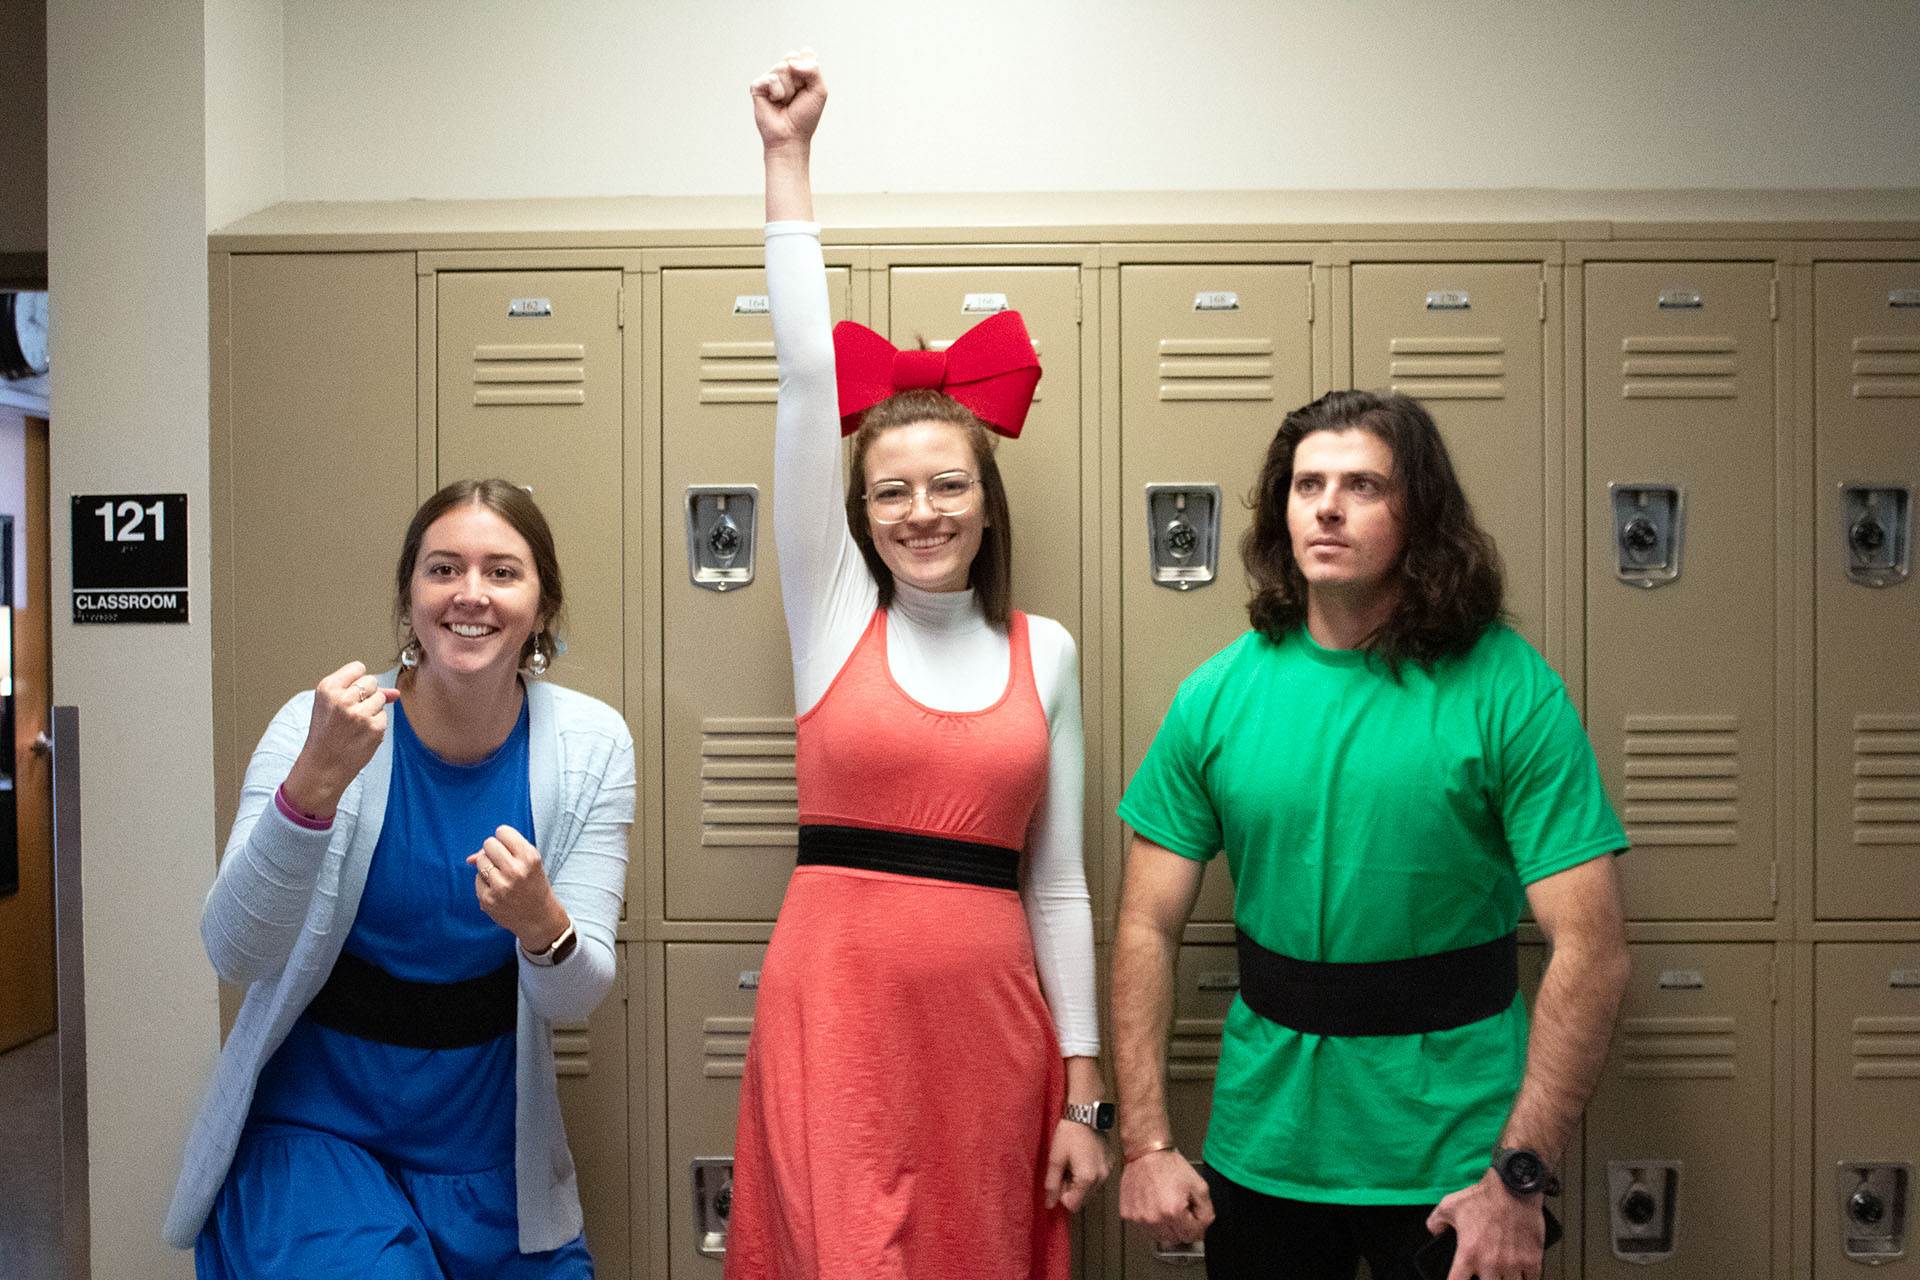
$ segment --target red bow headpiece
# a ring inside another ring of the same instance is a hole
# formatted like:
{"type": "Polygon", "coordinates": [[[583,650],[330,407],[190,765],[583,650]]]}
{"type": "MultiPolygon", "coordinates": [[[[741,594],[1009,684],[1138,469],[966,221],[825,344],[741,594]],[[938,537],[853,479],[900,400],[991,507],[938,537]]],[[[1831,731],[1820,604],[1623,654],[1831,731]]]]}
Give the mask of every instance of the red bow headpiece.
{"type": "Polygon", "coordinates": [[[1026,329],[1017,311],[1001,311],[976,325],[943,351],[899,350],[880,334],[858,323],[843,321],[833,329],[842,435],[852,434],[866,409],[902,391],[928,387],[953,397],[994,430],[1012,439],[1020,435],[1041,371],[1026,329]]]}

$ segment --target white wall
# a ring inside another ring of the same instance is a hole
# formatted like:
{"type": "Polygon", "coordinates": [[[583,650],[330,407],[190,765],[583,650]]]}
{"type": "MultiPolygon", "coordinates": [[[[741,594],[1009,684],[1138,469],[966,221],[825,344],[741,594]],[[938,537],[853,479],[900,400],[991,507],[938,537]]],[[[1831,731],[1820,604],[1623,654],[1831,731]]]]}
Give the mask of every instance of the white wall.
{"type": "Polygon", "coordinates": [[[284,186],[284,98],[282,6],[280,0],[205,0],[205,141],[207,226],[217,226],[282,199],[284,186]]]}
{"type": "Polygon", "coordinates": [[[1920,94],[1920,5],[1903,0],[1185,0],[973,0],[962,6],[855,0],[809,5],[770,0],[571,0],[286,0],[287,198],[317,200],[752,193],[760,180],[743,85],[784,48],[811,41],[827,60],[835,97],[814,169],[820,191],[1423,187],[1920,187],[1913,107],[1920,94]]]}
{"type": "Polygon", "coordinates": [[[165,1247],[158,1232],[190,1118],[208,1078],[218,1039],[217,995],[194,925],[212,870],[212,823],[208,526],[208,362],[202,0],[60,0],[48,13],[49,149],[49,259],[53,366],[51,452],[54,697],[80,707],[88,1097],[94,1276],[154,1278],[192,1275],[191,1257],[165,1247]],[[191,625],[75,626],[70,621],[69,493],[186,491],[189,511],[191,625]]]}

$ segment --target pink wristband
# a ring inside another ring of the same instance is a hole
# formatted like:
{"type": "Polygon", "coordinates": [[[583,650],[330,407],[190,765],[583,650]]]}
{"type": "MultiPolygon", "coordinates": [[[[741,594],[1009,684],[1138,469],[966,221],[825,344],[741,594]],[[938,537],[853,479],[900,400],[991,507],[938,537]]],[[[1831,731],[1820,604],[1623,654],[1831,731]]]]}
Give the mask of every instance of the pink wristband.
{"type": "Polygon", "coordinates": [[[332,818],[321,818],[298,809],[284,796],[284,782],[276,791],[274,797],[276,806],[284,816],[297,825],[310,830],[323,831],[331,828],[332,818]]]}

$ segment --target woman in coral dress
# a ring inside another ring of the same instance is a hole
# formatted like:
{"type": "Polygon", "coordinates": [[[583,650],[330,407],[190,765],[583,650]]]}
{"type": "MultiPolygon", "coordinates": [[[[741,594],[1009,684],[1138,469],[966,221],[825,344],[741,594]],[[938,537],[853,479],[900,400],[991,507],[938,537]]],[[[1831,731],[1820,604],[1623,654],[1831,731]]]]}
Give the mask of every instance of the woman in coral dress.
{"type": "Polygon", "coordinates": [[[1009,609],[1010,522],[989,428],[1017,436],[1039,369],[1018,317],[1003,313],[940,354],[901,353],[858,325],[833,333],[808,174],[809,145],[827,96],[817,62],[801,53],[781,61],[752,88],[767,170],[767,268],[780,370],[774,524],[794,664],[801,850],[764,965],[743,1086],[726,1269],[728,1277],[1058,1278],[1068,1274],[1068,1215],[1107,1174],[1106,1147],[1090,1121],[1101,1099],[1091,917],[1081,857],[1083,749],[1074,641],[1060,624],[1009,609]],[[842,412],[854,431],[852,483],[840,494],[842,412]]]}

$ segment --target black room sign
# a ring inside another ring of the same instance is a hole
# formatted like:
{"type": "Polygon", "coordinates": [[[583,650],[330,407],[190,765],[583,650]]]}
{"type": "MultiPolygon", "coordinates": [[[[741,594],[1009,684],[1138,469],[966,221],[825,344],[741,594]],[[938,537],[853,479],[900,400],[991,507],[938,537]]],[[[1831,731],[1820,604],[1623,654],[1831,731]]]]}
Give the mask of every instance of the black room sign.
{"type": "Polygon", "coordinates": [[[187,494],[146,494],[74,495],[71,500],[73,622],[78,623],[184,623],[188,621],[187,494]]]}

